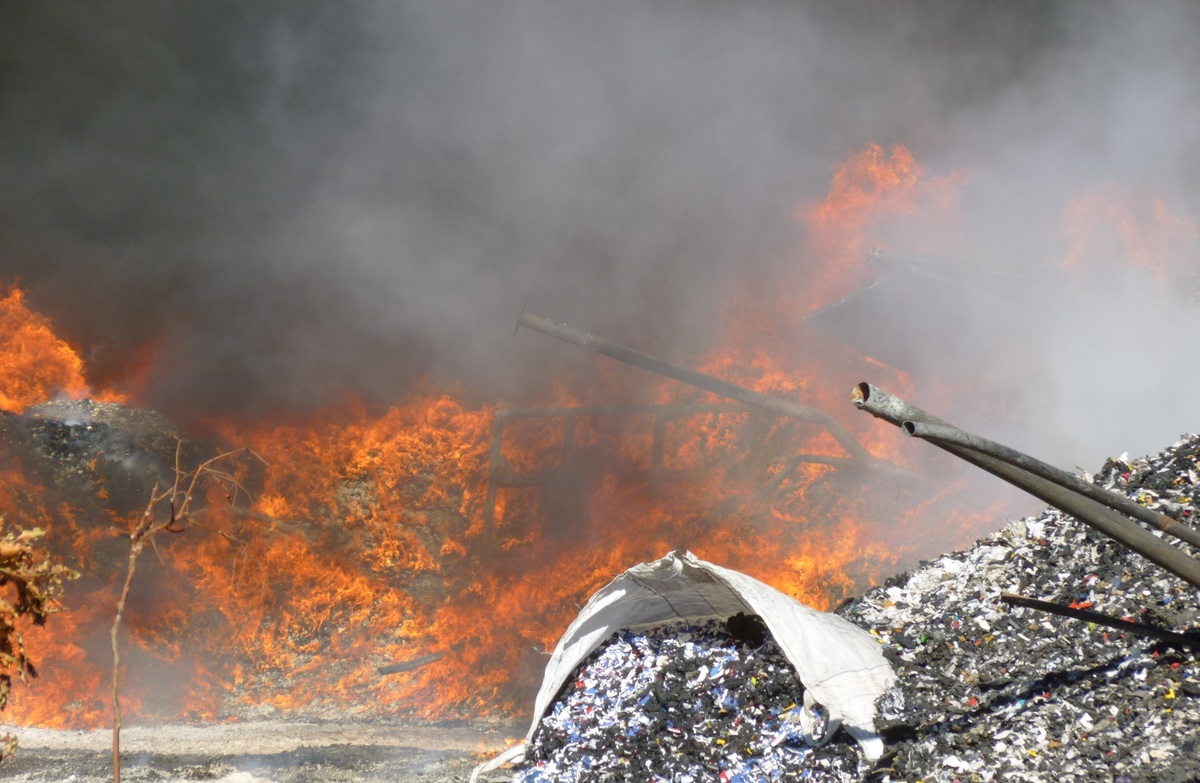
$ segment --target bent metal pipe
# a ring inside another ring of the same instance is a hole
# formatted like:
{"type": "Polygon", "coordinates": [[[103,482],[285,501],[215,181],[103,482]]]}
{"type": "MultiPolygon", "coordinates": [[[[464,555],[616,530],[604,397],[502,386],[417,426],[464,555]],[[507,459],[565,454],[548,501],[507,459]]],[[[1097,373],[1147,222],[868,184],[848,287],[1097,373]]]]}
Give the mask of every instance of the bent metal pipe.
{"type": "Polygon", "coordinates": [[[1098,501],[979,449],[965,444],[979,445],[971,435],[883,390],[864,382],[855,386],[851,395],[852,402],[859,408],[918,437],[922,432],[939,434],[939,438],[929,437],[929,441],[940,448],[1014,485],[1071,515],[1128,548],[1140,554],[1200,590],[1200,562],[1098,501]],[[960,433],[965,437],[949,437],[951,430],[960,433]]]}
{"type": "Polygon", "coordinates": [[[1003,445],[944,424],[909,421],[904,423],[903,428],[909,435],[933,442],[955,444],[993,457],[1099,502],[1124,514],[1135,518],[1165,533],[1195,546],[1200,546],[1200,532],[1166,515],[1143,506],[1126,496],[1085,481],[1067,472],[1003,445]]]}

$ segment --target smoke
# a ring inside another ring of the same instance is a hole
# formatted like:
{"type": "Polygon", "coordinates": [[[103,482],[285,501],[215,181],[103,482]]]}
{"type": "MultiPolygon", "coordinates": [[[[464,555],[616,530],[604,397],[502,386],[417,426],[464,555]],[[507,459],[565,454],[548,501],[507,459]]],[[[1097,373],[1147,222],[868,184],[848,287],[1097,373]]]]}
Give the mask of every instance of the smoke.
{"type": "MultiPolygon", "coordinates": [[[[145,2],[8,5],[0,13],[0,273],[21,280],[33,305],[84,351],[96,383],[120,382],[142,356],[152,362],[140,398],[178,420],[311,407],[350,394],[383,403],[400,397],[423,376],[459,381],[482,399],[518,399],[562,369],[591,359],[512,329],[522,305],[605,335],[661,346],[674,357],[712,344],[716,313],[732,292],[802,284],[807,270],[795,207],[824,194],[833,167],[870,143],[905,143],[931,172],[970,171],[960,266],[1040,275],[1063,257],[1059,222],[1073,193],[1126,182],[1163,200],[1177,216],[1198,215],[1200,15],[1190,3],[886,2],[855,4],[685,1],[646,3],[518,2],[167,4],[145,2]]],[[[952,384],[964,369],[949,358],[995,350],[989,376],[1013,386],[1004,419],[965,407],[968,424],[1048,457],[1094,465],[1108,450],[1154,450],[1196,423],[1184,390],[1196,376],[1193,312],[1125,273],[1079,297],[1038,299],[1036,328],[1006,328],[1015,304],[982,299],[955,326],[950,345],[917,353],[910,371],[952,384]]],[[[934,316],[897,305],[879,314],[878,328],[900,333],[934,316]]],[[[892,244],[920,246],[919,237],[897,236],[892,244]]]]}
{"type": "Polygon", "coordinates": [[[1029,59],[1025,73],[1003,86],[986,105],[951,111],[947,145],[936,154],[945,163],[956,160],[975,170],[967,210],[972,217],[965,237],[978,267],[1031,276],[1023,296],[993,296],[959,334],[960,344],[992,346],[997,354],[992,376],[1021,384],[1011,395],[1013,407],[984,425],[1001,434],[1011,429],[1014,443],[1062,464],[1093,468],[1106,456],[1152,452],[1197,429],[1197,408],[1180,392],[1195,382],[1200,364],[1195,342],[1187,336],[1197,326],[1197,272],[1200,268],[1200,190],[1197,186],[1200,90],[1192,76],[1200,60],[1190,43],[1200,26],[1200,8],[1182,3],[1145,8],[1123,3],[1101,3],[1071,9],[1049,21],[1057,31],[1054,41],[1029,59]]]}

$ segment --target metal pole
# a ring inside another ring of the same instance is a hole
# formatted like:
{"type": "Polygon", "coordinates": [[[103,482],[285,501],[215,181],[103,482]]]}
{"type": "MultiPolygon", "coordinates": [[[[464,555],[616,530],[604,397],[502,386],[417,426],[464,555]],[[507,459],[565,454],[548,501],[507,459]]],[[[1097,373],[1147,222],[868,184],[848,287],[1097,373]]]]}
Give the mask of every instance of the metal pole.
{"type": "MultiPolygon", "coordinates": [[[[934,445],[1016,486],[1071,515],[1200,589],[1200,562],[1102,504],[1046,479],[989,455],[955,443],[931,440],[934,445]]],[[[953,426],[889,393],[864,382],[855,386],[852,392],[852,402],[859,408],[898,427],[910,424],[953,426]]]]}
{"type": "Polygon", "coordinates": [[[909,435],[934,442],[955,444],[996,458],[1086,496],[1120,512],[1133,517],[1194,546],[1200,546],[1200,532],[1164,514],[1142,506],[1128,497],[1087,482],[1067,472],[1003,445],[948,425],[925,422],[907,421],[902,427],[909,435]]]}
{"type": "Polygon", "coordinates": [[[1193,648],[1200,645],[1200,635],[1180,633],[1161,629],[1141,623],[1122,619],[1098,612],[1084,609],[1076,609],[1049,602],[1008,593],[1001,593],[1000,600],[1007,604],[1030,608],[1115,629],[1120,631],[1153,638],[1176,646],[1193,648]]]}
{"type": "Polygon", "coordinates": [[[604,355],[674,379],[712,393],[776,414],[824,426],[849,454],[867,466],[877,461],[850,432],[824,412],[794,402],[751,390],[728,381],[692,369],[679,366],[653,356],[529,312],[523,310],[517,324],[604,355]]]}

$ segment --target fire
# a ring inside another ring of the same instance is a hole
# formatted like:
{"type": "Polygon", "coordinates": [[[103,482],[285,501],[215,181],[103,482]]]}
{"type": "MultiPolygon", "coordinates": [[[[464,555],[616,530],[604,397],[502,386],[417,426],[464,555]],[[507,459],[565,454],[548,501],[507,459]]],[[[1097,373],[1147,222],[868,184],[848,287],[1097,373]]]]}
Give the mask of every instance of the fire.
{"type": "Polygon", "coordinates": [[[1200,241],[1200,231],[1194,221],[1172,213],[1161,199],[1133,190],[1111,186],[1096,189],[1077,195],[1065,208],[1062,223],[1062,233],[1068,247],[1062,262],[1063,268],[1077,275],[1096,267],[1125,268],[1148,272],[1161,284],[1180,279],[1180,273],[1191,274],[1190,265],[1200,241]]]}
{"type": "Polygon", "coordinates": [[[869,281],[872,272],[861,263],[871,249],[888,247],[891,239],[903,239],[905,252],[922,254],[943,251],[952,239],[949,227],[955,225],[958,195],[967,178],[966,171],[957,170],[938,178],[929,175],[904,145],[894,145],[889,152],[879,145],[871,145],[835,170],[829,192],[822,200],[802,206],[797,215],[807,229],[803,257],[820,260],[816,269],[806,269],[794,311],[803,314],[831,303],[869,281]]]}
{"type": "MultiPolygon", "coordinates": [[[[601,368],[599,388],[574,388],[569,378],[524,413],[499,405],[468,405],[454,388],[427,388],[383,411],[352,402],[305,421],[213,422],[220,441],[253,450],[228,459],[229,476],[202,483],[207,502],[194,527],[177,535],[160,535],[143,561],[127,613],[122,693],[126,712],[147,719],[234,719],[285,711],[303,714],[440,718],[522,712],[540,677],[544,656],[587,596],[630,565],[681,547],[770,583],[821,609],[881,579],[910,554],[917,515],[904,516],[903,481],[878,494],[866,491],[862,474],[832,464],[849,456],[824,427],[745,410],[687,386],[610,365],[601,368]],[[379,668],[419,660],[423,665],[381,676],[379,668]]],[[[871,148],[839,169],[826,199],[803,210],[809,254],[824,271],[769,308],[736,303],[725,317],[727,341],[690,365],[762,392],[796,400],[833,414],[877,457],[903,462],[902,450],[846,403],[846,390],[864,375],[906,394],[909,378],[806,330],[802,317],[865,279],[864,260],[877,225],[945,203],[962,175],[929,179],[904,148],[871,148]]],[[[136,508],[87,509],[83,498],[31,487],[19,473],[0,478],[0,502],[47,520],[58,549],[85,576],[67,598],[68,610],[30,643],[45,675],[13,701],[4,719],[47,725],[102,725],[112,658],[107,637],[136,508]]],[[[57,394],[85,395],[82,362],[12,290],[6,301],[5,322],[20,320],[22,361],[5,358],[1,377],[10,411],[57,394]],[[61,356],[58,373],[42,379],[47,356],[61,356]]],[[[970,527],[950,498],[934,510],[970,527]]]]}
{"type": "Polygon", "coordinates": [[[49,320],[28,308],[23,291],[14,284],[6,288],[0,285],[0,341],[5,347],[0,353],[0,411],[19,413],[29,406],[59,397],[80,399],[91,396],[104,401],[117,403],[126,402],[125,396],[108,388],[95,394],[85,379],[84,362],[75,349],[55,334],[49,320]]]}
{"type": "Polygon", "coordinates": [[[88,395],[88,387],[84,379],[82,360],[70,346],[55,335],[48,320],[27,308],[23,291],[12,286],[0,301],[0,340],[5,345],[0,368],[0,410],[19,413],[30,405],[42,402],[59,394],[77,398],[88,395]]]}

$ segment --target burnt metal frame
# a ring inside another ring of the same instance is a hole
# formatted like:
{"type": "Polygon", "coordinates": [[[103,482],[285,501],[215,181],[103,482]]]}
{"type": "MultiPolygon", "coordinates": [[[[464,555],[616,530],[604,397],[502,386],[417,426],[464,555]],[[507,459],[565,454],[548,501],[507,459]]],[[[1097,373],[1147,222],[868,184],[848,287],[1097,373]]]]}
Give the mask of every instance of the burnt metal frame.
{"type": "MultiPolygon", "coordinates": [[[[642,404],[587,406],[569,406],[517,409],[497,409],[494,414],[489,462],[489,478],[485,512],[486,527],[490,530],[494,525],[498,490],[505,487],[543,486],[558,477],[561,471],[569,466],[576,450],[574,434],[577,420],[581,417],[629,416],[654,416],[650,470],[664,471],[663,452],[667,425],[670,420],[689,416],[728,413],[754,413],[738,403],[709,403],[704,404],[642,404]],[[565,418],[563,454],[558,467],[520,472],[513,469],[503,454],[504,425],[509,421],[536,418],[565,418]]],[[[782,472],[788,474],[803,462],[813,462],[838,466],[853,460],[819,455],[799,455],[792,458],[782,472]]],[[[783,482],[780,477],[772,485],[783,482]]]]}
{"type": "Polygon", "coordinates": [[[514,333],[522,326],[687,384],[736,402],[687,405],[626,405],[497,410],[494,418],[485,522],[488,531],[494,526],[497,490],[507,486],[541,486],[559,474],[557,470],[517,473],[509,467],[502,453],[504,423],[509,419],[564,416],[566,420],[564,465],[569,464],[573,448],[574,425],[578,416],[653,414],[655,418],[651,468],[661,468],[663,437],[667,420],[674,417],[707,413],[761,411],[818,425],[825,428],[848,454],[844,457],[816,454],[798,454],[789,458],[780,472],[768,485],[768,489],[775,488],[802,463],[826,464],[837,468],[866,467],[896,471],[896,467],[873,456],[860,441],[836,420],[822,411],[792,401],[755,391],[717,377],[678,365],[522,309],[514,333]]]}

